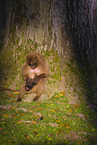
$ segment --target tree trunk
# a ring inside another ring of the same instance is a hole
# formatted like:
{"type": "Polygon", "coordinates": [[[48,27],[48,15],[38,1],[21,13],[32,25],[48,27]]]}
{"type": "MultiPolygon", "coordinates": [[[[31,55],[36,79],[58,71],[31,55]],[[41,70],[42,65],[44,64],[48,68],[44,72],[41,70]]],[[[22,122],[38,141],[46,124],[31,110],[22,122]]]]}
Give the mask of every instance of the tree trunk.
{"type": "MultiPolygon", "coordinates": [[[[83,73],[84,77],[84,84],[88,92],[89,92],[95,83],[95,79],[96,75],[93,66],[96,68],[97,66],[97,44],[96,39],[97,29],[97,25],[95,21],[96,17],[96,8],[95,4],[97,4],[96,0],[92,1],[90,0],[86,1],[86,0],[81,1],[77,0],[58,0],[60,1],[54,0],[28,0],[30,1],[24,0],[8,0],[8,9],[9,7],[6,29],[6,33],[3,44],[5,51],[10,49],[12,53],[8,58],[9,60],[13,59],[17,66],[19,70],[23,63],[20,61],[28,52],[32,51],[36,51],[40,52],[45,55],[48,61],[50,67],[51,75],[54,81],[59,79],[60,81],[56,83],[55,88],[51,91],[55,91],[57,87],[61,90],[63,89],[72,91],[72,89],[68,89],[68,85],[78,82],[79,85],[78,79],[80,76],[76,77],[76,72],[80,72],[79,71],[79,67],[81,69],[81,73],[83,73]],[[79,66],[74,60],[74,58],[77,58],[79,62],[79,66]],[[78,67],[75,73],[75,67],[78,67]],[[87,69],[89,65],[90,69],[87,69]]],[[[77,93],[81,92],[81,89],[76,88],[78,92],[77,93]]],[[[4,75],[5,66],[2,71],[4,75]]],[[[71,93],[67,91],[69,95],[71,93]]],[[[81,76],[81,80],[83,79],[81,76]]],[[[24,62],[24,60],[21,61],[24,62]]]]}

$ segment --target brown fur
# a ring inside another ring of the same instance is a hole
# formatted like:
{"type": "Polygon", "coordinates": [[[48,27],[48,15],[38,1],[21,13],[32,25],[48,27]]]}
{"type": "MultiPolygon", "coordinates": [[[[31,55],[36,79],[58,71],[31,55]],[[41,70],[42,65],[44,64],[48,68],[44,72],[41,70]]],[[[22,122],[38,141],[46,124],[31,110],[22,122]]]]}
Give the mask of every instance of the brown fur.
{"type": "Polygon", "coordinates": [[[29,91],[38,83],[40,79],[45,78],[47,78],[47,75],[44,73],[37,76],[37,74],[36,76],[35,74],[34,79],[29,78],[29,79],[26,80],[25,90],[28,91],[29,91]]]}
{"type": "Polygon", "coordinates": [[[45,86],[47,78],[49,74],[49,71],[48,66],[45,60],[41,54],[35,52],[33,53],[28,54],[27,58],[26,56],[26,61],[23,66],[22,71],[22,75],[24,79],[24,81],[20,88],[18,99],[17,101],[21,101],[21,100],[23,97],[25,93],[34,93],[36,94],[36,98],[35,96],[34,101],[38,100],[43,93],[45,89],[45,86]],[[31,82],[32,87],[30,91],[26,91],[25,86],[29,84],[26,83],[29,83],[29,80],[33,81],[31,82]],[[35,85],[32,84],[35,83],[35,85]]]}

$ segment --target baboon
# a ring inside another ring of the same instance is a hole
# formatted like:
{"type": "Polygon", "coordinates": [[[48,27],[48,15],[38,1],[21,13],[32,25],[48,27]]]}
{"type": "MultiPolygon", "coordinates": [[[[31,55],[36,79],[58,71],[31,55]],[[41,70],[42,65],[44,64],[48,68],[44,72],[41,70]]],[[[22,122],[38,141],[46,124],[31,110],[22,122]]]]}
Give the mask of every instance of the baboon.
{"type": "Polygon", "coordinates": [[[18,102],[21,101],[21,100],[23,97],[25,93],[35,93],[36,95],[36,96],[33,100],[33,101],[37,101],[43,93],[45,89],[45,85],[47,80],[47,78],[49,75],[49,70],[48,65],[46,61],[42,55],[38,53],[34,52],[33,53],[29,53],[23,66],[22,71],[22,75],[24,79],[24,81],[20,88],[19,95],[17,100],[18,102]]]}

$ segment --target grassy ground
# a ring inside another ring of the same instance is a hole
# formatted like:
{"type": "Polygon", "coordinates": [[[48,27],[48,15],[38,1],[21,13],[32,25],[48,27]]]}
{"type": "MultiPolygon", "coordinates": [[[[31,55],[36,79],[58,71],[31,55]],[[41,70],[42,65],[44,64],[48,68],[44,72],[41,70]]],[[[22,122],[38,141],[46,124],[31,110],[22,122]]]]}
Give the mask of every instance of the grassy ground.
{"type": "Polygon", "coordinates": [[[70,103],[69,100],[68,96],[65,95],[65,92],[56,93],[52,98],[47,101],[43,102],[39,101],[35,102],[25,102],[17,103],[16,100],[16,94],[12,93],[4,92],[0,92],[0,145],[50,145],[67,145],[71,144],[78,145],[96,145],[97,143],[97,125],[96,123],[97,117],[95,113],[92,109],[89,108],[88,104],[83,104],[79,105],[70,103]]]}

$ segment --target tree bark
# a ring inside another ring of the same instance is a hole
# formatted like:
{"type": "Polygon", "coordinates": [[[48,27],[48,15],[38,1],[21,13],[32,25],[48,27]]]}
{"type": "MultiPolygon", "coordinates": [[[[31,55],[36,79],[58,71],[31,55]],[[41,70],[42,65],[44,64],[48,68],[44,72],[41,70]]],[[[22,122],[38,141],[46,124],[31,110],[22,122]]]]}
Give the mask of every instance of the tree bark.
{"type": "MultiPolygon", "coordinates": [[[[9,48],[8,46],[10,45],[10,49],[12,49],[13,53],[13,60],[19,65],[18,59],[20,58],[20,51],[21,47],[23,50],[22,52],[26,54],[26,53],[34,50],[37,51],[44,53],[49,49],[49,53],[47,57],[50,64],[52,63],[53,65],[51,65],[51,70],[57,70],[57,76],[64,75],[63,71],[67,68],[67,64],[70,68],[70,62],[72,62],[72,58],[76,57],[79,61],[79,68],[84,67],[81,72],[85,75],[85,79],[87,86],[87,88],[91,89],[92,84],[95,84],[95,77],[93,76],[95,71],[93,67],[97,68],[97,44],[96,40],[97,28],[96,18],[97,14],[96,0],[93,1],[89,0],[81,0],[83,1],[75,0],[39,0],[12,0],[8,0],[8,16],[6,28],[6,33],[3,45],[5,50],[9,48]],[[60,65],[57,62],[58,58],[55,63],[55,61],[55,54],[57,54],[60,59],[60,65]],[[55,68],[53,68],[54,62],[55,64],[56,62],[55,68]],[[57,66],[60,66],[59,70],[58,71],[57,66]],[[50,55],[51,53],[53,56],[52,58],[50,55]],[[89,68],[88,66],[87,64],[89,64],[89,68]]],[[[64,88],[67,83],[65,85],[64,83],[65,81],[64,78],[60,86],[64,84],[64,88]]],[[[76,64],[71,65],[72,66],[76,64]]]]}

